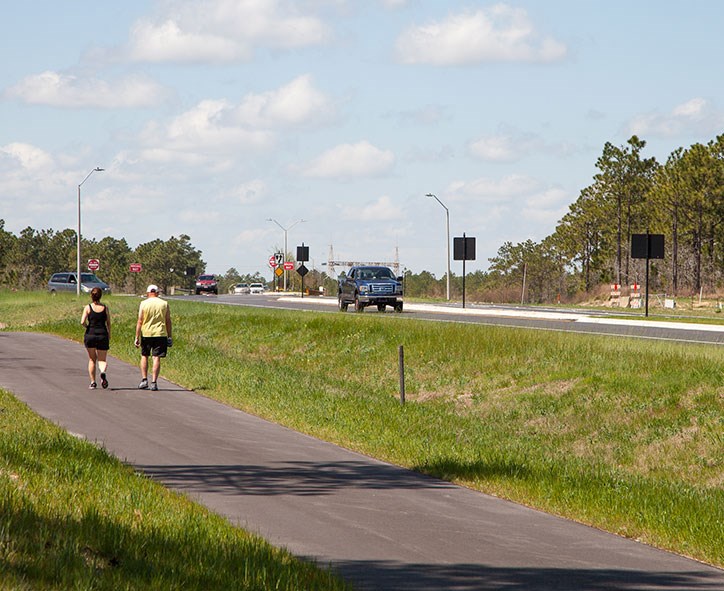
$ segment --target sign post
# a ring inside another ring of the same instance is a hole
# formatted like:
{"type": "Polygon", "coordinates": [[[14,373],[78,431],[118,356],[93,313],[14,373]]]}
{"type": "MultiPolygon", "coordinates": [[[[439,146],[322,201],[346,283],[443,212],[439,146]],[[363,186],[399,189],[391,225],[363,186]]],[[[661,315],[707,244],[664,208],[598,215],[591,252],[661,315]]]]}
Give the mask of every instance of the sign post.
{"type": "Polygon", "coordinates": [[[301,278],[301,298],[305,297],[304,296],[304,276],[307,274],[308,270],[303,263],[309,261],[309,247],[304,245],[302,242],[302,245],[297,247],[297,261],[302,264],[297,268],[297,272],[301,278]]]}
{"type": "Polygon", "coordinates": [[[138,293],[137,288],[137,281],[138,275],[142,270],[142,263],[131,263],[129,266],[129,271],[134,274],[134,293],[138,293]]]}
{"type": "Polygon", "coordinates": [[[476,239],[473,237],[466,237],[465,233],[463,233],[463,237],[454,237],[454,260],[463,260],[463,280],[462,289],[463,293],[462,298],[462,305],[465,309],[465,277],[466,273],[465,268],[465,260],[476,260],[475,251],[476,247],[475,243],[476,239]]]}
{"type": "Polygon", "coordinates": [[[645,309],[645,316],[648,317],[649,307],[649,263],[650,259],[663,259],[665,250],[664,245],[664,234],[649,234],[647,230],[647,234],[633,234],[631,237],[631,258],[642,259],[646,259],[646,268],[645,309]]]}

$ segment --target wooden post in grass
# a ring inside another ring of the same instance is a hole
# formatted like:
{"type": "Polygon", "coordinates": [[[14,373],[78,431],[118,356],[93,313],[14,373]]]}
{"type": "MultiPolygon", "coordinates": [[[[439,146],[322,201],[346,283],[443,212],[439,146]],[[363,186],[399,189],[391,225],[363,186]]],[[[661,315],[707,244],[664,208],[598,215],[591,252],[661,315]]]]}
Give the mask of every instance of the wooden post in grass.
{"type": "Polygon", "coordinates": [[[405,391],[404,368],[404,350],[401,344],[398,351],[399,363],[399,377],[400,399],[400,404],[403,405],[405,404],[405,391]]]}

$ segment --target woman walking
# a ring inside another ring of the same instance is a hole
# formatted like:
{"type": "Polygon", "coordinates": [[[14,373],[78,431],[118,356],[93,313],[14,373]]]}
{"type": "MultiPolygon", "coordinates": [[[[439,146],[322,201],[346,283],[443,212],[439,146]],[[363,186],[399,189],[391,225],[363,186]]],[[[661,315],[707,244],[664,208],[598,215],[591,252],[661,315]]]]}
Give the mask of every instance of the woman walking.
{"type": "Polygon", "coordinates": [[[107,373],[107,355],[111,334],[111,324],[110,313],[106,305],[100,303],[102,292],[101,288],[96,287],[91,290],[92,302],[83,309],[81,324],[86,327],[84,342],[89,358],[88,371],[91,382],[89,388],[93,389],[97,388],[96,377],[96,366],[100,371],[101,385],[104,389],[108,387],[107,373]]]}

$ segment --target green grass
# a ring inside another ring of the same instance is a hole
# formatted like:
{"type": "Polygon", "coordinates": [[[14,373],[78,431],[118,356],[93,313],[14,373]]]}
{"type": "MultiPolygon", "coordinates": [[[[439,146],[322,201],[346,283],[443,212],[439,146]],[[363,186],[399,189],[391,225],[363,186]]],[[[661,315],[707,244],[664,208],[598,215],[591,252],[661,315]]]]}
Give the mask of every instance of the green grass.
{"type": "MultiPolygon", "coordinates": [[[[718,347],[417,321],[408,316],[289,312],[172,301],[175,344],[163,367],[163,376],[215,399],[358,451],[724,567],[724,350],[718,347]],[[407,402],[404,407],[398,403],[397,346],[405,346],[407,402]]],[[[49,298],[43,295],[0,296],[1,320],[11,329],[28,329],[27,318],[36,322],[33,328],[80,340],[80,304],[73,298],[49,298]]],[[[115,325],[111,353],[135,364],[137,353],[131,344],[138,299],[109,298],[115,325]]]]}

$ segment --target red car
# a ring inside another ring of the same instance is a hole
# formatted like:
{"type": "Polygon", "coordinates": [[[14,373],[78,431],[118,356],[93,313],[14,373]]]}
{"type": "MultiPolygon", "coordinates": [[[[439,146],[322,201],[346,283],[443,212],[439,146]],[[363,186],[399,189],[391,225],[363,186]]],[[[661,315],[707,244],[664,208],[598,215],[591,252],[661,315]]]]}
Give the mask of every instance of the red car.
{"type": "Polygon", "coordinates": [[[195,290],[196,296],[203,292],[208,293],[218,294],[218,283],[214,275],[200,275],[197,279],[195,285],[195,290]]]}

